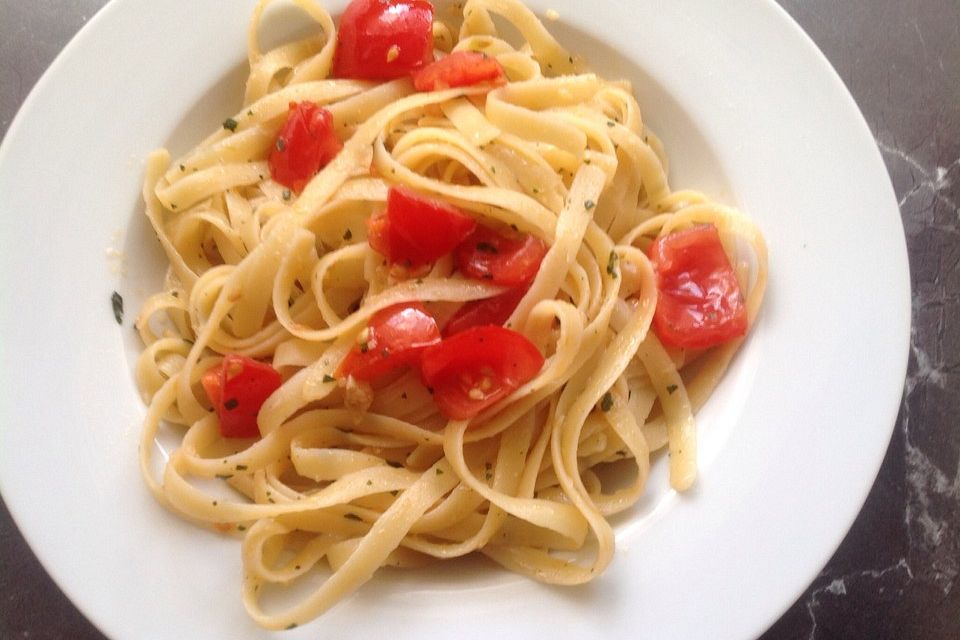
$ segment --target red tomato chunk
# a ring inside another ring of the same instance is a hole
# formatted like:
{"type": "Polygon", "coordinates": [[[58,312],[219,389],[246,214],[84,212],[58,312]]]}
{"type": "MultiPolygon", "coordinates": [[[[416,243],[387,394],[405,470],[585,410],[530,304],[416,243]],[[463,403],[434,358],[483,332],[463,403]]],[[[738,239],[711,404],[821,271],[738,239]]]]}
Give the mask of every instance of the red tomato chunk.
{"type": "Polygon", "coordinates": [[[472,218],[444,202],[423,196],[407,188],[393,186],[389,189],[386,214],[371,218],[368,224],[368,236],[371,247],[388,258],[391,263],[401,263],[407,266],[418,266],[432,262],[449,253],[472,232],[477,225],[472,218]]]}
{"type": "Polygon", "coordinates": [[[513,287],[527,285],[533,280],[547,251],[547,245],[535,236],[517,233],[509,236],[501,234],[487,227],[480,226],[458,247],[455,253],[456,262],[461,272],[469,278],[484,280],[495,284],[513,287]]]}
{"type": "Polygon", "coordinates": [[[499,295],[484,299],[470,301],[463,305],[451,318],[443,329],[443,335],[447,337],[477,326],[491,325],[502,326],[509,318],[527,291],[529,287],[518,287],[507,291],[499,295]]]}
{"type": "Polygon", "coordinates": [[[220,365],[209,370],[202,377],[201,382],[219,418],[221,435],[230,438],[254,438],[260,436],[257,418],[263,404],[269,396],[281,386],[282,379],[279,373],[269,365],[243,356],[231,354],[224,357],[220,365]]]}
{"type": "Polygon", "coordinates": [[[522,335],[514,331],[496,326],[483,326],[469,329],[447,338],[424,351],[421,362],[421,375],[423,383],[432,390],[434,399],[442,414],[450,419],[469,419],[505,397],[536,376],[544,365],[544,359],[535,345],[522,335]]]}
{"type": "Polygon", "coordinates": [[[344,146],[334,132],[332,115],[329,111],[309,102],[294,103],[290,102],[287,120],[279,132],[269,158],[269,165],[272,178],[279,183],[299,193],[316,173],[330,162],[344,146]]]}
{"type": "Polygon", "coordinates": [[[425,0],[354,0],[348,6],[341,19],[333,65],[333,76],[339,78],[387,80],[405,76],[431,62],[433,58],[433,6],[425,0]]]}
{"type": "Polygon", "coordinates": [[[377,312],[371,317],[363,340],[352,349],[337,369],[337,376],[352,376],[358,380],[372,381],[402,367],[419,365],[421,354],[429,346],[440,342],[440,332],[435,321],[418,302],[406,302],[388,307],[377,312]]]}
{"type": "Polygon", "coordinates": [[[728,258],[723,249],[716,226],[701,225],[659,237],[648,250],[656,272],[658,292],[658,301],[653,320],[654,328],[662,343],[684,348],[705,348],[717,345],[745,334],[747,330],[747,315],[743,297],[735,274],[728,258]]]}
{"type": "Polygon", "coordinates": [[[506,82],[504,69],[496,59],[485,54],[473,51],[457,51],[414,72],[413,77],[414,87],[419,91],[426,92],[473,85],[487,82],[498,85],[506,82]]]}

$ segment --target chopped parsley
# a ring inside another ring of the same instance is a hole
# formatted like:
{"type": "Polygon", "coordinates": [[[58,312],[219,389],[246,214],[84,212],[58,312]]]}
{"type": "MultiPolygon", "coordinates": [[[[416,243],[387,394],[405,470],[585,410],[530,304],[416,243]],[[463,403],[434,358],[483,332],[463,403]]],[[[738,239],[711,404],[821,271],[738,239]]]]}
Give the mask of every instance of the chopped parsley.
{"type": "Polygon", "coordinates": [[[596,203],[592,200],[587,199],[589,200],[584,201],[584,209],[588,211],[594,208],[596,203]]]}
{"type": "Polygon", "coordinates": [[[606,392],[601,400],[600,407],[603,412],[607,412],[611,410],[614,403],[612,395],[610,392],[606,392]]]}
{"type": "Polygon", "coordinates": [[[224,402],[224,408],[228,410],[233,410],[239,405],[239,401],[235,398],[230,398],[224,402]]]}
{"type": "Polygon", "coordinates": [[[111,300],[112,308],[115,319],[118,324],[122,325],[124,311],[123,304],[123,298],[118,292],[114,291],[111,296],[111,300]]]}
{"type": "Polygon", "coordinates": [[[278,137],[275,144],[276,149],[281,152],[285,151],[286,145],[286,143],[283,137],[278,137]]]}
{"type": "Polygon", "coordinates": [[[678,385],[672,384],[666,387],[668,394],[672,394],[678,389],[678,385]]]}
{"type": "Polygon", "coordinates": [[[616,269],[618,261],[618,257],[615,251],[612,250],[609,255],[606,270],[608,274],[615,278],[618,276],[616,269]]]}
{"type": "Polygon", "coordinates": [[[290,200],[292,196],[292,192],[288,189],[284,189],[282,193],[282,196],[284,200],[290,200]]]}
{"type": "Polygon", "coordinates": [[[443,474],[444,473],[442,469],[440,468],[436,468],[435,472],[438,476],[443,474]]]}
{"type": "Polygon", "coordinates": [[[326,383],[335,382],[336,378],[328,374],[324,374],[323,378],[323,382],[326,383]]]}
{"type": "Polygon", "coordinates": [[[238,123],[235,119],[231,118],[227,118],[227,119],[223,121],[222,125],[224,129],[230,130],[232,132],[236,131],[238,123]]]}

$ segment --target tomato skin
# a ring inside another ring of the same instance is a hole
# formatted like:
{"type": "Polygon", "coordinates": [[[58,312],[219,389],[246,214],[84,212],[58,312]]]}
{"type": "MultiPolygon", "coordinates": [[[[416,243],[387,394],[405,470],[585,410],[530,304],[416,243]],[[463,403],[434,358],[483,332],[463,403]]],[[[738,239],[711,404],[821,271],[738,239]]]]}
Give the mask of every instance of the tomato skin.
{"type": "Polygon", "coordinates": [[[316,173],[330,162],[342,148],[342,143],[334,132],[333,120],[331,112],[307,101],[297,103],[290,102],[287,120],[280,130],[269,157],[269,166],[272,178],[279,183],[299,193],[316,173]]]}
{"type": "Polygon", "coordinates": [[[432,262],[449,253],[477,227],[475,220],[449,204],[419,194],[407,188],[391,186],[388,193],[386,216],[373,216],[368,223],[368,240],[374,249],[386,256],[391,263],[401,263],[407,266],[418,266],[432,262]]]}
{"type": "Polygon", "coordinates": [[[684,348],[708,348],[744,335],[747,330],[747,314],[743,296],[733,269],[720,241],[718,230],[712,225],[701,225],[659,237],[650,247],[649,254],[656,273],[658,299],[652,325],[663,344],[684,348]]]}
{"type": "Polygon", "coordinates": [[[382,309],[371,316],[367,329],[368,333],[364,347],[359,344],[354,346],[338,367],[337,376],[353,376],[356,380],[371,381],[402,367],[418,365],[423,351],[428,347],[439,342],[441,338],[436,322],[418,302],[404,302],[382,309]]]}
{"type": "Polygon", "coordinates": [[[281,375],[269,365],[243,356],[231,354],[225,356],[221,364],[205,372],[202,377],[201,382],[218,415],[221,435],[227,438],[255,438],[261,436],[257,422],[258,413],[266,399],[282,385],[281,375]]]}
{"type": "Polygon", "coordinates": [[[455,259],[459,269],[465,276],[486,281],[495,284],[513,287],[527,285],[535,278],[543,258],[547,252],[547,245],[537,237],[525,234],[503,235],[487,227],[479,226],[455,251],[455,259]]]}
{"type": "Polygon", "coordinates": [[[529,287],[516,287],[494,297],[470,301],[463,305],[450,319],[444,327],[443,332],[445,338],[477,326],[492,325],[501,326],[506,322],[527,291],[529,287]]]}
{"type": "Polygon", "coordinates": [[[473,51],[456,51],[414,72],[412,77],[414,86],[418,91],[425,92],[472,85],[487,82],[497,86],[506,82],[505,70],[496,59],[482,53],[473,51]]]}
{"type": "Polygon", "coordinates": [[[433,6],[425,0],[353,0],[347,7],[340,21],[332,71],[334,77],[355,79],[388,80],[405,76],[433,61],[433,6]]]}
{"type": "Polygon", "coordinates": [[[432,391],[434,399],[442,414],[449,419],[470,419],[508,395],[537,375],[546,361],[535,346],[520,333],[497,326],[482,326],[471,328],[450,337],[424,351],[421,362],[421,377],[424,384],[432,391]]]}

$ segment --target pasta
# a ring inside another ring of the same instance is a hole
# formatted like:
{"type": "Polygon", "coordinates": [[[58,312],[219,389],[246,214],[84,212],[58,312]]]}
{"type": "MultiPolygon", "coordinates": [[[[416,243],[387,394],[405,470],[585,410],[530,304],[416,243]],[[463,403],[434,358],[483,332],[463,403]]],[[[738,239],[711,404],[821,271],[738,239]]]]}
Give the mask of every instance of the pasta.
{"type": "Polygon", "coordinates": [[[136,321],[144,346],[135,374],[148,409],[138,451],[144,479],[157,500],[180,516],[241,539],[244,606],[263,628],[282,629],[306,623],[348,596],[384,566],[410,568],[478,552],[512,571],[552,584],[577,585],[598,577],[612,559],[615,543],[609,516],[630,509],[643,493],[654,452],[667,448],[671,486],[685,490],[696,480],[695,411],[704,404],[744,338],[740,335],[708,348],[672,347],[651,328],[658,304],[658,274],[648,255],[656,239],[705,224],[716,227],[739,284],[747,326],[754,324],[765,289],[767,257],[762,235],[745,216],[694,191],[670,191],[663,147],[644,123],[628,82],[603,80],[557,42],[531,11],[515,0],[466,0],[459,15],[438,11],[429,29],[437,59],[459,51],[481,52],[501,66],[506,81],[416,91],[409,77],[381,81],[333,79],[338,25],[314,0],[293,0],[319,27],[317,35],[262,52],[258,29],[269,0],[258,2],[248,32],[250,70],[243,107],[212,135],[174,162],[164,149],[149,156],[143,192],[146,214],[170,263],[163,290],[148,298],[136,321]],[[505,323],[543,354],[543,367],[508,394],[465,420],[445,417],[413,365],[368,385],[341,371],[379,313],[401,305],[419,304],[441,326],[466,304],[504,294],[505,286],[465,276],[449,254],[421,266],[389,263],[367,235],[398,184],[446,204],[484,225],[541,240],[546,248],[539,268],[505,323]],[[298,190],[277,181],[270,158],[291,104],[308,102],[327,111],[342,148],[298,190]],[[283,378],[255,415],[259,438],[226,437],[205,375],[222,369],[229,353],[269,364],[283,378]],[[319,585],[293,602],[267,607],[273,592],[318,575],[319,585]],[[155,440],[164,428],[175,432],[178,444],[158,462],[155,440]],[[610,472],[628,480],[615,490],[604,490],[610,472]],[[506,23],[521,34],[519,43],[499,34],[506,23]]]}

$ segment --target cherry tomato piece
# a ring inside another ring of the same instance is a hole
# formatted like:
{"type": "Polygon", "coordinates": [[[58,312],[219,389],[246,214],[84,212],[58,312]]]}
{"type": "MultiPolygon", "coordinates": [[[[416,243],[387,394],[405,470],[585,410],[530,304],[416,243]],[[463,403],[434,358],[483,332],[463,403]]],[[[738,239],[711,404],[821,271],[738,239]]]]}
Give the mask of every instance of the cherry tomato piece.
{"type": "Polygon", "coordinates": [[[419,303],[406,302],[390,306],[373,314],[359,344],[352,349],[340,364],[336,372],[338,376],[352,376],[358,380],[371,381],[402,367],[418,365],[423,350],[440,341],[440,332],[435,321],[419,303]]]}
{"type": "Polygon", "coordinates": [[[712,225],[700,225],[660,237],[650,246],[649,255],[656,272],[658,300],[653,320],[654,328],[662,343],[683,348],[705,348],[717,345],[745,334],[747,330],[747,315],[744,300],[734,271],[721,243],[717,229],[712,225]]]}
{"type": "Polygon", "coordinates": [[[473,219],[456,208],[443,202],[419,194],[407,188],[392,186],[388,193],[386,214],[372,217],[368,223],[368,236],[371,247],[387,257],[391,263],[401,263],[407,266],[418,266],[432,262],[449,253],[472,232],[477,225],[473,219]]]}
{"type": "Polygon", "coordinates": [[[424,384],[432,390],[433,397],[443,415],[450,419],[470,419],[510,394],[539,373],[545,361],[536,346],[520,333],[497,326],[482,326],[468,329],[450,337],[424,351],[421,362],[421,377],[424,384]]]}
{"type": "Polygon", "coordinates": [[[414,87],[419,91],[426,92],[473,85],[487,82],[497,85],[507,82],[504,69],[496,59],[482,53],[473,51],[456,51],[412,73],[414,87]]]}
{"type": "Polygon", "coordinates": [[[547,251],[547,245],[535,236],[517,233],[509,236],[501,234],[487,227],[480,226],[456,248],[455,257],[459,269],[467,277],[488,281],[494,284],[509,286],[520,286],[529,284],[537,274],[541,262],[547,251]]]}
{"type": "Polygon", "coordinates": [[[269,166],[272,178],[279,183],[299,193],[316,173],[330,162],[344,146],[334,132],[332,113],[307,101],[298,103],[290,103],[287,120],[280,130],[269,158],[269,166]]]}
{"type": "Polygon", "coordinates": [[[228,438],[253,438],[261,436],[257,421],[258,414],[263,404],[269,396],[281,386],[282,379],[279,373],[269,365],[243,356],[231,354],[225,356],[221,364],[205,372],[201,380],[203,386],[218,415],[221,435],[228,438]]]}
{"type": "Polygon", "coordinates": [[[433,6],[425,0],[354,0],[347,7],[340,21],[333,67],[333,76],[339,78],[387,80],[405,76],[433,61],[433,6]]]}
{"type": "Polygon", "coordinates": [[[462,332],[472,327],[488,325],[502,326],[513,312],[528,289],[527,287],[518,287],[507,291],[499,295],[479,300],[470,301],[463,305],[451,318],[444,327],[442,334],[446,337],[462,332]]]}

